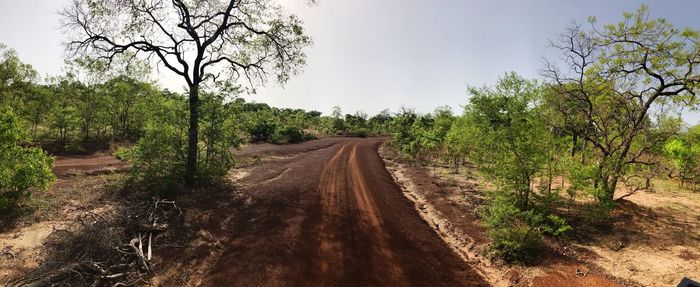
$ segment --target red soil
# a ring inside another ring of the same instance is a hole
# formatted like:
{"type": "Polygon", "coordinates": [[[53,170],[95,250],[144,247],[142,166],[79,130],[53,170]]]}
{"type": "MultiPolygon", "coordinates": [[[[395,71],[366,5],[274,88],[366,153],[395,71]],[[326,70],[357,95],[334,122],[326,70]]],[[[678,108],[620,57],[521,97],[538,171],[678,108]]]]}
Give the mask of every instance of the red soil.
{"type": "MultiPolygon", "coordinates": [[[[268,160],[255,165],[248,176],[240,181],[240,190],[230,190],[208,195],[201,194],[186,204],[187,225],[198,234],[192,245],[183,252],[166,256],[162,261],[181,264],[164,273],[172,274],[174,269],[178,275],[163,276],[161,283],[165,285],[236,286],[487,286],[486,282],[466,263],[459,258],[421,218],[410,201],[406,199],[386,169],[377,151],[382,139],[331,139],[292,146],[272,146],[276,155],[306,151],[293,157],[268,160]],[[188,269],[183,276],[180,267],[188,269]]],[[[258,146],[256,152],[265,153],[266,149],[258,146]]]]}
{"type": "Polygon", "coordinates": [[[89,173],[110,170],[120,170],[128,167],[128,164],[110,155],[92,155],[90,156],[58,156],[54,164],[53,171],[58,177],[62,177],[77,173],[89,173]]]}

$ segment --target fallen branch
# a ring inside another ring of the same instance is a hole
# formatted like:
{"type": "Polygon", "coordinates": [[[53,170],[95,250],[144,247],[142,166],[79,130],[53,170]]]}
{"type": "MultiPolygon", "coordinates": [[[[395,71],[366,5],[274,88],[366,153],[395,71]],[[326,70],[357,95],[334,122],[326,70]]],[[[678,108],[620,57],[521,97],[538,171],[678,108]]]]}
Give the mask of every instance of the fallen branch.
{"type": "Polygon", "coordinates": [[[150,272],[150,269],[146,259],[144,258],[143,254],[140,249],[136,245],[136,243],[140,241],[139,240],[138,238],[135,238],[130,241],[128,245],[125,245],[125,247],[129,247],[134,250],[134,252],[140,260],[141,263],[144,268],[147,272],[150,272]]]}

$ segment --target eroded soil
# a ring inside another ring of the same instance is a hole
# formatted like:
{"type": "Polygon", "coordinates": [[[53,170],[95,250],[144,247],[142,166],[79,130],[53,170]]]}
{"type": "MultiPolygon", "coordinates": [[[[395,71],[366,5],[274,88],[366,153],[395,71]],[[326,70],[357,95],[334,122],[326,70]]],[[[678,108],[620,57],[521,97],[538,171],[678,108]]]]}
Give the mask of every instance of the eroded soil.
{"type": "MultiPolygon", "coordinates": [[[[167,260],[178,261],[173,271],[188,266],[187,277],[177,272],[168,273],[159,279],[164,285],[213,286],[487,286],[486,282],[469,265],[459,258],[422,219],[389,174],[377,152],[382,139],[345,139],[332,141],[329,145],[309,142],[310,150],[290,148],[289,152],[297,155],[263,161],[246,171],[248,175],[238,180],[239,193],[229,195],[231,200],[219,197],[204,197],[190,202],[186,209],[195,211],[188,214],[190,227],[198,231],[199,239],[181,254],[167,260]]],[[[275,146],[277,155],[286,155],[275,146]]]]}
{"type": "MultiPolygon", "coordinates": [[[[627,197],[615,212],[616,219],[610,231],[591,235],[597,239],[584,244],[554,243],[554,249],[544,253],[537,266],[519,267],[490,262],[485,255],[488,242],[477,214],[483,203],[483,191],[489,185],[466,173],[454,174],[446,167],[420,167],[393,161],[383,148],[384,162],[378,151],[383,139],[330,138],[293,145],[253,145],[235,152],[243,164],[230,174],[232,184],[195,189],[177,200],[185,212],[185,223],[181,232],[183,245],[165,244],[157,248],[154,260],[156,271],[149,285],[164,286],[537,286],[673,286],[680,276],[700,277],[699,193],[661,187],[657,193],[640,193],[627,197]]],[[[64,230],[70,230],[80,221],[111,212],[116,203],[112,186],[123,177],[110,172],[127,169],[127,165],[110,156],[58,157],[54,171],[60,178],[39,201],[32,215],[0,224],[0,284],[35,269],[44,259],[46,238],[64,230]]]]}
{"type": "Polygon", "coordinates": [[[129,167],[127,163],[116,158],[116,157],[109,155],[92,155],[88,156],[58,156],[55,161],[53,169],[54,174],[58,177],[64,177],[79,174],[93,174],[110,172],[122,170],[129,167]]]}

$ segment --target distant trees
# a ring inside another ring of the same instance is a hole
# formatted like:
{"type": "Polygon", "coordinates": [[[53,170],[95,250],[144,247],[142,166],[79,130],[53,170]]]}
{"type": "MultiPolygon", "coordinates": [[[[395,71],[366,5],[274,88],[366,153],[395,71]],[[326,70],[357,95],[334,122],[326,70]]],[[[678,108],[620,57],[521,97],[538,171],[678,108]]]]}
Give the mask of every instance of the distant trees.
{"type": "Polygon", "coordinates": [[[91,56],[111,62],[114,58],[126,52],[155,59],[168,69],[182,77],[189,90],[189,119],[187,161],[185,173],[185,181],[191,185],[195,180],[198,156],[200,91],[209,80],[234,81],[243,76],[253,89],[256,83],[267,81],[268,72],[274,72],[278,82],[283,83],[306,62],[302,49],[310,43],[310,38],[304,35],[300,20],[293,16],[285,14],[281,8],[270,1],[227,1],[211,0],[191,2],[185,1],[112,1],[74,0],[63,12],[65,30],[69,37],[68,48],[79,54],[91,56]]]}
{"type": "Polygon", "coordinates": [[[375,115],[369,118],[367,124],[369,127],[370,133],[375,134],[386,134],[390,133],[390,123],[393,118],[390,113],[388,109],[384,109],[375,115]]]}

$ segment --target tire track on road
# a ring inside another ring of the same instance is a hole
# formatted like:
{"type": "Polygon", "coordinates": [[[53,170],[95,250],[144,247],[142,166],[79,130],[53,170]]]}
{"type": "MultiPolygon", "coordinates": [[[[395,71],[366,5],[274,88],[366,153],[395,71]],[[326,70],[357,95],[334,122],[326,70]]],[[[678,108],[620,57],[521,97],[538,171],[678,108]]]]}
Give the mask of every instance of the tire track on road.
{"type": "Polygon", "coordinates": [[[340,196],[342,185],[341,179],[343,167],[340,160],[349,142],[342,145],[334,155],[326,162],[319,181],[319,190],[321,194],[322,216],[320,230],[320,258],[318,258],[320,267],[322,273],[337,272],[342,271],[343,265],[343,258],[341,242],[337,237],[333,229],[334,218],[338,211],[344,210],[340,205],[340,196]]]}
{"type": "Polygon", "coordinates": [[[383,266],[390,271],[391,282],[404,282],[403,271],[395,258],[392,251],[389,247],[388,241],[390,240],[389,236],[382,226],[383,224],[382,220],[378,214],[378,210],[375,202],[370,193],[357,159],[357,143],[352,148],[349,159],[349,170],[351,174],[353,193],[358,204],[357,208],[370,224],[369,230],[374,237],[378,248],[372,259],[379,266],[383,266]]]}

